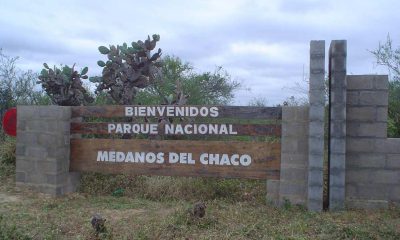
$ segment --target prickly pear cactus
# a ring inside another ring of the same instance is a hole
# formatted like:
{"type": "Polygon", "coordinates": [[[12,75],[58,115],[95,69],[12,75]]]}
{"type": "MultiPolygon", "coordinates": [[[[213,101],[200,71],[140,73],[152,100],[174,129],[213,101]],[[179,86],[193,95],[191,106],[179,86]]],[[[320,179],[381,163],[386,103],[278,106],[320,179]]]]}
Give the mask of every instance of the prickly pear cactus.
{"type": "Polygon", "coordinates": [[[139,89],[143,89],[156,81],[161,75],[161,62],[159,61],[161,54],[161,50],[159,47],[158,51],[153,54],[150,53],[156,47],[156,43],[160,40],[160,35],[154,34],[151,40],[149,36],[144,42],[140,40],[136,42],[132,42],[130,47],[125,43],[116,46],[112,45],[108,48],[104,46],[100,46],[99,48],[100,53],[106,55],[108,59],[106,62],[101,60],[97,62],[100,67],[103,67],[102,76],[90,78],[91,82],[98,83],[96,92],[106,91],[118,104],[133,104],[135,96],[139,89]]]}
{"type": "Polygon", "coordinates": [[[88,69],[87,67],[83,68],[80,73],[74,69],[75,63],[72,68],[66,65],[58,69],[55,65],[52,69],[44,62],[44,68],[41,72],[39,76],[39,80],[37,83],[42,85],[43,88],[50,97],[53,102],[58,105],[65,106],[75,106],[84,105],[88,103],[93,102],[94,99],[89,95],[87,91],[82,85],[82,79],[88,79],[87,73],[88,69]]]}

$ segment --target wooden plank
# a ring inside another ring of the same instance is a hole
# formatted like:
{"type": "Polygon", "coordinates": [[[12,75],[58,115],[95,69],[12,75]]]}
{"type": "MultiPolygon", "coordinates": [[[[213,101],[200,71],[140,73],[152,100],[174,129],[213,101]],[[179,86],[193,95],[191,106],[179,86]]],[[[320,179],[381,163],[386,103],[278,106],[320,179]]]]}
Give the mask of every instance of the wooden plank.
{"type": "MultiPolygon", "coordinates": [[[[226,124],[228,130],[231,129],[230,125],[232,126],[232,129],[236,134],[229,134],[230,132],[227,134],[215,134],[215,132],[210,132],[206,134],[200,134],[204,135],[243,136],[270,136],[281,137],[281,125],[268,124],[226,124]]],[[[108,131],[108,124],[120,124],[121,127],[127,124],[131,125],[136,123],[128,122],[109,123],[103,122],[78,122],[74,123],[71,123],[71,134],[115,134],[115,131],[108,131]]],[[[165,133],[164,126],[159,124],[158,129],[158,135],[185,135],[178,132],[170,133],[165,133]]],[[[193,133],[187,135],[200,135],[199,132],[195,133],[192,131],[193,133]]],[[[187,124],[180,124],[184,129],[187,124]]],[[[197,127],[198,126],[203,123],[196,123],[197,127]]],[[[129,130],[128,134],[133,132],[129,130]]],[[[211,124],[214,125],[222,125],[220,124],[211,124]]]]}
{"type": "Polygon", "coordinates": [[[256,142],[258,143],[238,142],[204,141],[178,141],[165,140],[161,141],[157,140],[136,140],[132,139],[128,140],[118,139],[71,139],[71,154],[70,171],[113,173],[115,174],[120,173],[140,175],[188,176],[207,177],[239,178],[258,179],[279,179],[280,169],[280,143],[256,142]],[[110,155],[114,154],[127,155],[131,152],[135,154],[139,152],[159,154],[160,153],[164,154],[164,163],[116,162],[98,161],[98,154],[102,155],[107,150],[110,155]],[[237,153],[241,156],[248,154],[251,158],[251,164],[247,166],[217,165],[213,164],[205,165],[200,162],[200,156],[203,154],[220,154],[220,158],[224,154],[230,157],[237,153]],[[195,164],[170,163],[169,158],[175,153],[180,154],[191,153],[195,164]]]}
{"type": "MultiPolygon", "coordinates": [[[[196,108],[207,107],[207,108],[216,107],[218,110],[218,118],[226,118],[249,119],[273,119],[280,120],[282,117],[282,111],[281,107],[258,107],[236,106],[178,106],[156,105],[147,106],[135,105],[130,106],[112,105],[107,105],[103,106],[72,106],[72,117],[102,117],[106,118],[117,117],[125,117],[125,107],[188,107],[198,107],[196,108]]],[[[166,111],[162,116],[165,116],[166,111]]],[[[156,114],[158,117],[159,115],[157,112],[156,114]]]]}

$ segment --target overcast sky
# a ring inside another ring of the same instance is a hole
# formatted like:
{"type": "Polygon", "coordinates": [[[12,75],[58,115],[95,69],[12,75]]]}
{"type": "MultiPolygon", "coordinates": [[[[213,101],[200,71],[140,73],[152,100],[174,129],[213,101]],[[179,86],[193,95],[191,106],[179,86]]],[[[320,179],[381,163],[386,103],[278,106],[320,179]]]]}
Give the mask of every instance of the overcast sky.
{"type": "Polygon", "coordinates": [[[346,0],[323,1],[303,0],[280,1],[276,0],[252,1],[239,0],[141,1],[62,1],[0,0],[0,47],[6,55],[19,56],[19,67],[40,72],[43,63],[71,65],[75,63],[80,67],[89,66],[89,75],[100,74],[101,70],[95,62],[103,57],[96,48],[101,45],[129,43],[156,33],[162,35],[158,46],[162,48],[164,54],[174,55],[193,64],[197,71],[213,71],[216,66],[223,66],[231,75],[233,79],[242,83],[243,89],[235,93],[235,105],[246,105],[254,97],[265,98],[269,105],[280,103],[292,95],[299,95],[298,91],[293,90],[298,83],[305,85],[303,79],[308,75],[309,61],[309,40],[325,40],[327,50],[332,39],[347,39],[348,55],[348,74],[365,74],[386,73],[385,68],[379,68],[374,65],[374,57],[367,51],[377,48],[379,42],[385,42],[388,32],[396,46],[400,46],[400,0],[362,0],[358,1],[346,0]]]}

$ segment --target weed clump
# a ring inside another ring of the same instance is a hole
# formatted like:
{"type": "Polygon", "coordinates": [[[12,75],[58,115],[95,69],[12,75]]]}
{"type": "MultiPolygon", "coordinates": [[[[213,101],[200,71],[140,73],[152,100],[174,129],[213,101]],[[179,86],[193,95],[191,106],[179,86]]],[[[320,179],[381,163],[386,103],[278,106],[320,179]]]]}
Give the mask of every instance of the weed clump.
{"type": "Polygon", "coordinates": [[[4,140],[1,140],[0,149],[0,161],[2,164],[11,165],[15,165],[16,161],[16,142],[15,138],[5,136],[4,140]]]}
{"type": "Polygon", "coordinates": [[[182,177],[148,176],[136,176],[120,174],[121,175],[114,175],[95,173],[83,173],[79,189],[80,192],[95,195],[111,195],[117,197],[123,196],[130,197],[136,197],[159,201],[179,200],[196,201],[204,201],[217,199],[221,199],[230,202],[242,201],[264,203],[266,191],[264,181],[252,180],[225,179],[182,177]]]}

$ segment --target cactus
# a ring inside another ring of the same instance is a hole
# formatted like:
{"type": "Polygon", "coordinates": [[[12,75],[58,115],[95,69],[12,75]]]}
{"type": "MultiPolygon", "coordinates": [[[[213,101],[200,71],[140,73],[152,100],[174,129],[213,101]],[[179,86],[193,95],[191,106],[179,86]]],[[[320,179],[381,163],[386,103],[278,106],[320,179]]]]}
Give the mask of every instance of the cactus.
{"type": "Polygon", "coordinates": [[[49,68],[48,64],[44,63],[44,68],[41,72],[39,76],[39,80],[37,83],[42,85],[43,88],[50,97],[53,102],[58,105],[65,106],[76,106],[86,104],[94,100],[88,93],[86,89],[82,85],[82,79],[88,79],[87,73],[88,69],[87,67],[83,68],[79,74],[75,69],[75,64],[71,67],[66,65],[61,67],[61,69],[54,66],[53,68],[49,68]]]}
{"type": "Polygon", "coordinates": [[[90,78],[90,81],[98,84],[97,86],[96,93],[103,91],[105,91],[119,104],[133,104],[135,96],[139,89],[145,88],[157,80],[161,74],[161,62],[159,61],[161,54],[161,49],[151,55],[151,51],[155,49],[157,41],[160,41],[160,35],[154,34],[151,40],[149,36],[144,42],[140,40],[136,42],[132,42],[130,46],[126,43],[115,46],[110,44],[109,48],[101,45],[98,49],[101,54],[106,55],[108,60],[105,62],[101,60],[96,63],[103,68],[102,75],[103,76],[90,78]]]}

